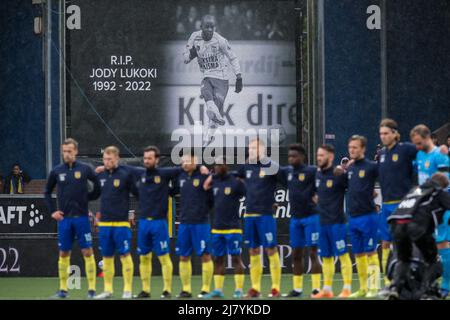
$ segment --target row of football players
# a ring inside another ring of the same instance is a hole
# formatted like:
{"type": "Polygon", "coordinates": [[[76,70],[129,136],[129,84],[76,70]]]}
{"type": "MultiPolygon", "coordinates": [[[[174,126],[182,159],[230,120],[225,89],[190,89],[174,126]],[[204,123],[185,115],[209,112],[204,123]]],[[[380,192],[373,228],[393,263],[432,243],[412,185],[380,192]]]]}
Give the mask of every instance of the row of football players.
{"type": "MultiPolygon", "coordinates": [[[[169,253],[169,240],[167,218],[170,181],[175,182],[176,190],[180,195],[180,223],[177,236],[176,253],[180,258],[179,273],[182,284],[181,298],[191,297],[192,253],[200,257],[202,262],[202,287],[199,297],[222,297],[226,256],[231,254],[235,273],[235,298],[244,297],[244,271],[241,258],[243,236],[249,249],[251,286],[247,297],[260,297],[262,269],[261,246],[268,254],[272,282],[271,297],[280,297],[281,266],[277,248],[276,220],[273,216],[275,188],[279,182],[288,188],[292,217],[290,223],[290,240],[293,251],[293,289],[284,296],[299,297],[303,292],[304,251],[308,249],[312,263],[312,298],[333,297],[332,284],[334,272],[334,257],[339,257],[344,285],[339,297],[375,297],[379,291],[380,263],[376,250],[378,228],[383,239],[382,266],[386,268],[391,239],[386,220],[413,184],[414,162],[418,166],[419,184],[436,171],[448,169],[447,150],[440,150],[433,145],[428,127],[417,125],[411,132],[412,143],[400,143],[397,125],[394,120],[386,119],[380,123],[380,137],[384,146],[376,163],[365,158],[366,138],[356,135],[348,140],[348,148],[351,161],[344,167],[334,165],[334,148],[327,144],[317,149],[317,167],[306,165],[306,152],[300,144],[289,146],[288,167],[279,167],[275,174],[271,171],[276,164],[267,157],[264,144],[256,139],[249,143],[249,156],[246,164],[239,165],[237,172],[231,173],[224,159],[217,159],[212,175],[206,167],[201,166],[193,153],[184,155],[181,167],[158,168],[159,148],[149,147],[144,150],[143,168],[119,165],[119,148],[111,146],[104,150],[103,159],[104,165],[94,172],[90,167],[76,160],[78,146],[76,140],[68,139],[62,145],[63,163],[52,170],[49,176],[45,194],[52,216],[57,220],[60,254],[58,265],[60,284],[56,297],[67,298],[68,269],[73,241],[77,238],[84,257],[89,288],[88,298],[108,298],[113,296],[114,254],[120,254],[124,283],[123,298],[131,298],[134,266],[130,254],[131,231],[128,217],[130,192],[139,199],[138,243],[139,264],[142,290],[136,298],[150,297],[151,260],[154,253],[161,263],[164,285],[162,298],[171,297],[173,265],[169,253]],[[98,220],[100,249],[103,257],[104,292],[96,296],[96,266],[92,248],[92,239],[88,216],[88,202],[101,196],[98,220]],[[351,293],[352,265],[347,249],[347,233],[349,233],[359,278],[359,290],[351,293]],[[383,205],[381,215],[376,212],[374,202],[374,187],[377,178],[381,186],[383,205]],[[239,199],[245,195],[244,231],[239,227],[239,199]],[[51,199],[51,193],[57,184],[57,208],[51,199]],[[212,225],[208,220],[209,206],[215,207],[212,225]],[[343,210],[345,194],[347,198],[348,222],[343,210]],[[94,187],[90,192],[87,187],[87,180],[92,181],[94,187]],[[213,275],[215,289],[210,291],[213,275]],[[321,267],[318,258],[319,251],[323,262],[321,267]]],[[[448,263],[448,231],[442,227],[438,241],[443,264],[448,263]]],[[[443,289],[448,288],[448,277],[444,271],[443,289]]]]}

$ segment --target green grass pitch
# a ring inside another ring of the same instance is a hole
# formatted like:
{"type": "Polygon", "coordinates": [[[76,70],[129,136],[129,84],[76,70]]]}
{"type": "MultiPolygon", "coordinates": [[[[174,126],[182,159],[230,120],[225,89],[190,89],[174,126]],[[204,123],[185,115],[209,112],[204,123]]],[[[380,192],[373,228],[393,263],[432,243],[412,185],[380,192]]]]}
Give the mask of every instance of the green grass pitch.
{"type": "MultiPolygon", "coordinates": [[[[38,277],[28,278],[8,278],[2,277],[0,280],[0,299],[49,299],[56,291],[58,287],[58,278],[42,278],[38,277]]],[[[162,276],[153,276],[151,282],[152,299],[160,299],[160,295],[163,287],[162,276]]],[[[70,299],[86,299],[87,288],[86,278],[81,278],[81,288],[69,290],[70,299]]],[[[225,279],[224,288],[225,299],[232,299],[232,295],[234,290],[234,280],[232,275],[227,275],[225,279]]],[[[267,299],[271,284],[270,275],[267,274],[262,277],[262,299],[267,299]]],[[[287,274],[282,276],[281,290],[284,294],[291,290],[292,286],[292,276],[287,274]]],[[[311,279],[310,275],[304,275],[304,294],[300,299],[310,299],[311,285],[311,279]]],[[[114,298],[120,299],[122,292],[122,277],[116,277],[114,281],[114,298]]],[[[200,292],[201,284],[201,276],[192,276],[192,288],[194,298],[200,292]]],[[[343,285],[341,275],[336,273],[333,285],[334,293],[336,297],[341,290],[343,285]]],[[[181,286],[180,280],[178,276],[174,275],[173,279],[172,300],[180,292],[181,286]]],[[[141,285],[139,277],[135,277],[133,283],[133,294],[139,293],[141,289],[141,285]]],[[[359,287],[357,276],[355,273],[353,276],[352,288],[355,292],[359,287]]],[[[103,278],[97,278],[97,293],[102,292],[103,282],[103,278]]],[[[250,286],[250,276],[246,274],[244,289],[247,290],[250,286]]]]}

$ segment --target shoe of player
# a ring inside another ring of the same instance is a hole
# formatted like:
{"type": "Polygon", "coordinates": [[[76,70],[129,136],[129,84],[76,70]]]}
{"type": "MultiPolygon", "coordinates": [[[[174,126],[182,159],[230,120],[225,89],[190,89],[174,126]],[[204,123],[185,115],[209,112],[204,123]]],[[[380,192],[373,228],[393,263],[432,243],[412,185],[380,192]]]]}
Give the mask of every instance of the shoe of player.
{"type": "Polygon", "coordinates": [[[277,298],[281,297],[281,293],[277,290],[278,289],[272,288],[270,293],[268,295],[269,298],[277,298]]]}
{"type": "Polygon", "coordinates": [[[443,300],[445,300],[449,295],[449,291],[445,289],[443,289],[441,288],[439,292],[440,295],[443,300]]]}
{"type": "Polygon", "coordinates": [[[90,299],[94,299],[96,294],[95,290],[88,290],[87,298],[90,299]]]}
{"type": "Polygon", "coordinates": [[[143,291],[142,291],[137,295],[133,296],[134,299],[144,299],[149,298],[151,297],[150,293],[143,291]]]}
{"type": "Polygon", "coordinates": [[[260,292],[254,289],[254,288],[250,288],[248,292],[246,297],[249,298],[259,298],[260,296],[260,292]]]}
{"type": "Polygon", "coordinates": [[[359,290],[355,292],[350,295],[349,298],[362,298],[366,297],[367,293],[367,291],[365,290],[359,290]]]}
{"type": "Polygon", "coordinates": [[[213,291],[207,294],[203,295],[204,300],[205,299],[218,298],[224,298],[224,295],[222,291],[220,290],[213,290],[213,291]]]}
{"type": "Polygon", "coordinates": [[[239,299],[243,298],[243,294],[242,290],[235,290],[233,294],[233,298],[238,299],[239,299]]]}
{"type": "Polygon", "coordinates": [[[351,293],[352,295],[351,290],[347,289],[343,289],[339,295],[338,297],[341,298],[346,298],[350,297],[351,293]]]}
{"type": "Polygon", "coordinates": [[[378,290],[376,289],[372,289],[368,291],[365,297],[368,298],[374,298],[378,297],[378,290]]]}
{"type": "Polygon", "coordinates": [[[288,298],[292,298],[301,297],[302,295],[302,291],[292,290],[289,293],[281,295],[284,297],[288,298]]]}
{"type": "Polygon", "coordinates": [[[52,297],[51,295],[51,299],[64,299],[69,297],[68,292],[64,290],[58,290],[52,297]]]}
{"type": "Polygon", "coordinates": [[[181,290],[180,294],[177,295],[177,298],[192,298],[192,294],[190,292],[182,291],[181,290]]]}
{"type": "Polygon", "coordinates": [[[209,295],[209,293],[205,291],[201,291],[197,296],[197,298],[201,298],[200,299],[207,295],[208,293],[209,295]]]}
{"type": "Polygon", "coordinates": [[[132,299],[132,297],[133,297],[131,292],[125,291],[127,292],[123,292],[122,299],[132,299]]]}
{"type": "Polygon", "coordinates": [[[171,297],[171,293],[167,291],[163,291],[161,295],[161,299],[170,299],[171,297]]]}
{"type": "Polygon", "coordinates": [[[112,298],[112,293],[110,292],[106,292],[106,291],[100,294],[95,296],[94,299],[107,299],[112,298]]]}
{"type": "Polygon", "coordinates": [[[328,290],[322,290],[316,294],[312,295],[311,298],[316,299],[329,298],[333,298],[334,296],[332,292],[328,290]]]}

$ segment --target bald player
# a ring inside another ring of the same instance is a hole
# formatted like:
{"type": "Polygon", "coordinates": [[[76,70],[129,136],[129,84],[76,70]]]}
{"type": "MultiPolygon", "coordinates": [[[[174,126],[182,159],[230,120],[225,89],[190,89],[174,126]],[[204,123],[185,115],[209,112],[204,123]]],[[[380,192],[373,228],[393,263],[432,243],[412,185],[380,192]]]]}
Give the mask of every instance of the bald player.
{"type": "Polygon", "coordinates": [[[236,78],[235,92],[238,93],[242,91],[242,78],[238,59],[232,50],[227,40],[219,34],[215,32],[215,18],[210,15],[205,15],[202,19],[200,31],[193,32],[189,39],[183,54],[185,64],[189,63],[196,58],[203,76],[201,84],[201,96],[205,100],[206,106],[206,113],[208,117],[208,129],[207,133],[204,137],[204,146],[207,146],[212,140],[213,135],[218,126],[222,126],[226,123],[222,116],[222,111],[225,99],[227,95],[229,86],[229,78],[228,69],[230,64],[236,78]]]}

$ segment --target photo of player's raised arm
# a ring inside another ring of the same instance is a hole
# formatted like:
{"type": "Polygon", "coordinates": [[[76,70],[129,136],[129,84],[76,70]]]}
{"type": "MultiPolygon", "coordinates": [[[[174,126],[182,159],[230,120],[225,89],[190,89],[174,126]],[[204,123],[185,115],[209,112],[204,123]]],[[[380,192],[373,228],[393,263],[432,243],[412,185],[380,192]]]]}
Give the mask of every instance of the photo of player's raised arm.
{"type": "MultiPolygon", "coordinates": [[[[275,317],[283,313],[313,307],[314,312],[327,312],[334,308],[317,308],[317,302],[345,308],[345,304],[381,303],[398,310],[394,301],[450,300],[450,2],[444,0],[391,1],[387,0],[37,0],[4,0],[0,5],[0,149],[0,297],[0,304],[33,299],[43,304],[64,301],[99,304],[112,301],[161,310],[169,317],[183,318],[275,317]]],[[[409,304],[401,309],[412,311],[420,305],[409,304]]]]}

